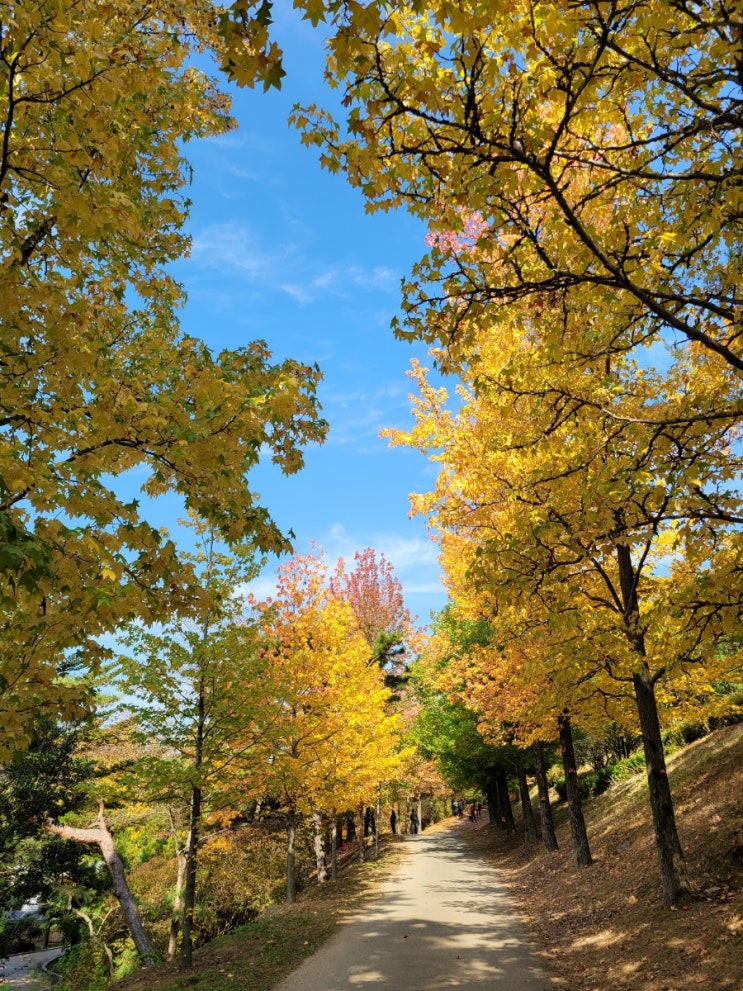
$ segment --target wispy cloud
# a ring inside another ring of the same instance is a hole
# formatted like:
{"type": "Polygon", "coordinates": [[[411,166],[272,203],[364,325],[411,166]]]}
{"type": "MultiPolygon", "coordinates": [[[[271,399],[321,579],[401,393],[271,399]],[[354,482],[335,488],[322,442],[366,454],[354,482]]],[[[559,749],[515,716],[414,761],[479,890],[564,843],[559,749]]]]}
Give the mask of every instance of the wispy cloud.
{"type": "Polygon", "coordinates": [[[207,226],[193,232],[190,256],[190,264],[211,270],[230,271],[269,290],[285,293],[302,306],[310,305],[329,295],[339,298],[353,298],[360,291],[371,294],[397,292],[400,276],[389,268],[377,266],[368,269],[358,265],[345,265],[326,261],[311,254],[310,242],[301,231],[294,231],[295,238],[272,238],[271,244],[283,244],[281,252],[268,248],[261,235],[246,227],[235,223],[221,223],[207,226]]]}
{"type": "MultiPolygon", "coordinates": [[[[336,523],[317,539],[329,558],[352,558],[354,553],[368,546],[372,547],[389,561],[400,578],[405,574],[424,568],[428,571],[432,565],[438,567],[438,547],[434,541],[417,537],[410,538],[397,533],[374,533],[365,535],[349,533],[344,524],[336,523]]],[[[438,587],[436,581],[431,579],[432,587],[438,587]]]]}
{"type": "Polygon", "coordinates": [[[192,261],[201,266],[223,270],[231,269],[252,280],[262,280],[270,277],[280,260],[281,256],[270,254],[255,236],[245,227],[234,224],[220,224],[209,226],[194,234],[190,254],[192,261]]]}

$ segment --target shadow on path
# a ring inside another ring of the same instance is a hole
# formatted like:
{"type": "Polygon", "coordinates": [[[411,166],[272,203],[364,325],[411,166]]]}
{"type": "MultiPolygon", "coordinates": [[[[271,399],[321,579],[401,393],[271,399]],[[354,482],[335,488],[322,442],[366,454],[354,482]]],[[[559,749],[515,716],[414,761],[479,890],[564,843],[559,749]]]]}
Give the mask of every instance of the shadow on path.
{"type": "Polygon", "coordinates": [[[276,991],[340,991],[369,988],[391,991],[435,991],[446,988],[487,989],[494,991],[548,991],[552,986],[530,944],[496,871],[473,851],[458,832],[456,821],[446,830],[405,837],[405,859],[385,883],[378,898],[365,906],[361,914],[344,924],[334,938],[284,981],[276,991]]]}

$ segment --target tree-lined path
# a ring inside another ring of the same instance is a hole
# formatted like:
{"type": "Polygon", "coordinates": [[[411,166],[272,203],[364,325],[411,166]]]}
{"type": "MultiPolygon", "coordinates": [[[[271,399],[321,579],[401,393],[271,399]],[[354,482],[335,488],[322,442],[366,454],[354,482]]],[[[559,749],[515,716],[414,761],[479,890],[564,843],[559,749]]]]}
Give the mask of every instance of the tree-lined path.
{"type": "Polygon", "coordinates": [[[433,991],[451,988],[497,991],[548,991],[552,986],[528,940],[496,871],[469,847],[462,834],[467,824],[450,820],[448,827],[405,838],[404,856],[375,899],[337,933],[335,937],[276,989],[280,991],[345,991],[372,988],[381,991],[433,991]]]}

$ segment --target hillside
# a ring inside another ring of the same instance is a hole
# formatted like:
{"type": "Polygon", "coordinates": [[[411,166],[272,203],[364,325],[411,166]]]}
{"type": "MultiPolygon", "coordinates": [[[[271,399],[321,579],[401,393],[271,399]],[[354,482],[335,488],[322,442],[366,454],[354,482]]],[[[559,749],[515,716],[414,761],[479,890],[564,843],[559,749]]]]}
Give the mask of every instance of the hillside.
{"type": "MultiPolygon", "coordinates": [[[[603,795],[586,803],[585,811],[594,864],[580,871],[572,865],[566,809],[557,805],[555,815],[560,850],[551,854],[506,837],[484,824],[455,823],[484,855],[493,858],[510,886],[560,991],[687,991],[703,986],[713,991],[743,991],[743,726],[722,729],[673,754],[668,761],[680,832],[696,893],[689,905],[671,913],[662,910],[644,774],[615,786],[603,795]]],[[[379,862],[353,868],[334,886],[307,890],[294,906],[278,906],[251,925],[196,952],[195,970],[187,975],[161,969],[136,975],[115,985],[115,991],[175,991],[184,987],[211,991],[268,991],[331,935],[339,921],[373,890],[399,849],[394,837],[386,836],[379,862]]],[[[451,819],[434,828],[448,828],[451,819]]]]}
{"type": "Polygon", "coordinates": [[[743,726],[734,726],[720,730],[674,753],[668,758],[669,777],[675,802],[677,822],[694,889],[690,904],[668,913],[662,909],[656,857],[644,774],[616,785],[602,795],[585,803],[585,813],[594,864],[581,870],[573,867],[566,809],[557,805],[555,814],[560,851],[531,856],[522,843],[510,843],[491,829],[479,827],[470,833],[471,842],[496,861],[520,905],[522,913],[556,978],[556,988],[574,991],[685,991],[706,987],[713,991],[743,991],[743,726]]]}

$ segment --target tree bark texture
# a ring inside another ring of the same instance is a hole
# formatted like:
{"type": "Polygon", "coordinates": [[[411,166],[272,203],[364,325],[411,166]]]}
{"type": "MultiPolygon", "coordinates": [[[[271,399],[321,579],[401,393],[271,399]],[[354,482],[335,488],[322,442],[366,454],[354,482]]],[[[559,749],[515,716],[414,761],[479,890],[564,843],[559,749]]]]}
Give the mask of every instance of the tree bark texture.
{"type": "Polygon", "coordinates": [[[359,862],[364,864],[365,858],[365,844],[364,821],[364,807],[363,803],[360,803],[358,812],[359,816],[359,862]]]}
{"type": "Polygon", "coordinates": [[[296,825],[296,814],[294,809],[290,807],[287,813],[287,850],[286,873],[286,904],[294,903],[296,896],[295,859],[296,825]]]}
{"type": "Polygon", "coordinates": [[[177,954],[177,943],[183,916],[183,896],[185,881],[187,861],[185,848],[179,845],[175,823],[171,812],[171,825],[173,836],[177,869],[168,945],[168,954],[167,958],[170,963],[174,962],[177,954]]]}
{"type": "Polygon", "coordinates": [[[535,772],[540,804],[540,818],[542,838],[545,849],[549,851],[554,851],[558,849],[558,844],[556,836],[549,797],[549,790],[541,741],[536,741],[532,747],[535,760],[535,772]]]}
{"type": "Polygon", "coordinates": [[[378,860],[379,854],[379,839],[381,806],[379,792],[377,796],[375,811],[374,849],[374,858],[378,860]]]}
{"type": "Polygon", "coordinates": [[[119,903],[134,944],[144,966],[153,965],[157,959],[157,954],[143,923],[135,899],[127,884],[124,866],[105,820],[103,801],[98,801],[97,828],[79,828],[56,824],[49,821],[44,824],[45,831],[82,843],[98,846],[111,876],[114,894],[119,903]]]}
{"type": "Polygon", "coordinates": [[[645,756],[650,799],[661,879],[663,908],[670,909],[683,897],[691,893],[684,857],[677,831],[672,797],[666,769],[655,691],[655,685],[664,672],[662,668],[651,674],[647,663],[644,633],[639,622],[638,573],[633,564],[629,547],[623,544],[617,547],[617,559],[628,640],[642,659],[642,670],[633,674],[633,685],[645,756]]]}
{"type": "Polygon", "coordinates": [[[572,734],[572,729],[569,716],[564,713],[558,717],[558,726],[563,766],[565,775],[567,799],[575,865],[580,867],[589,866],[592,862],[583,811],[572,734]]]}
{"type": "Polygon", "coordinates": [[[516,770],[517,774],[524,827],[525,842],[532,843],[537,840],[537,833],[536,822],[529,792],[526,772],[522,765],[518,765],[516,770]]]}
{"type": "Polygon", "coordinates": [[[189,828],[186,841],[185,852],[185,883],[183,891],[183,915],[179,967],[186,969],[192,967],[193,939],[193,926],[195,906],[197,861],[198,857],[199,829],[201,818],[202,797],[201,788],[193,786],[192,791],[189,815],[189,828]]]}
{"type": "Polygon", "coordinates": [[[330,879],[333,881],[337,880],[337,854],[339,826],[339,820],[336,811],[333,809],[330,820],[330,879]]]}
{"type": "Polygon", "coordinates": [[[673,804],[664,756],[661,731],[654,689],[655,681],[650,675],[634,674],[633,681],[637,708],[642,735],[655,836],[661,879],[662,897],[664,908],[669,909],[690,892],[686,863],[678,835],[673,804]]]}
{"type": "Polygon", "coordinates": [[[326,882],[328,877],[325,859],[323,828],[322,816],[318,811],[312,812],[312,819],[317,880],[318,884],[322,884],[326,882]]]}

